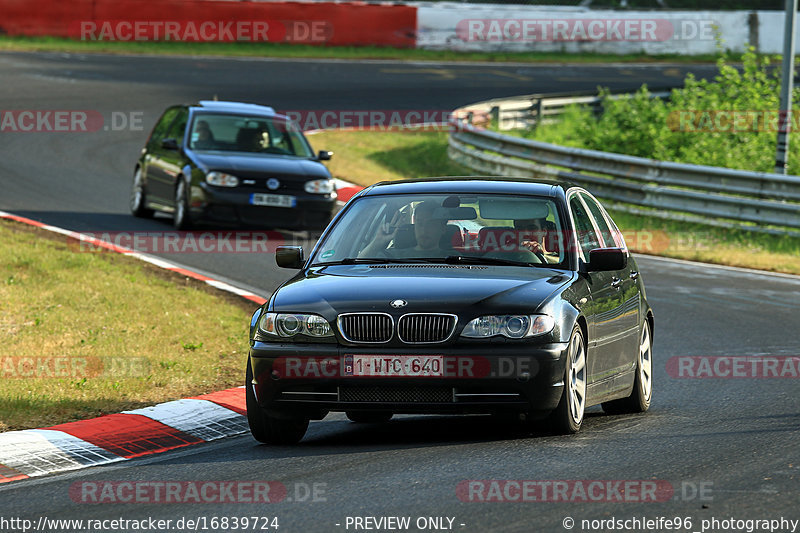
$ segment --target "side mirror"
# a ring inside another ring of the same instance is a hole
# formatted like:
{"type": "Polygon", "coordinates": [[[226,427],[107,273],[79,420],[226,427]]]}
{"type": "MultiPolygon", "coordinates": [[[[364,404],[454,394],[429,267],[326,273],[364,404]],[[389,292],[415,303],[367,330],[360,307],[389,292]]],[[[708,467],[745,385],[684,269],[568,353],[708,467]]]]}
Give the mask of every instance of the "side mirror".
{"type": "Polygon", "coordinates": [[[302,246],[279,246],[276,250],[276,262],[279,267],[296,269],[300,269],[302,267],[304,260],[304,254],[302,246]]]}
{"type": "Polygon", "coordinates": [[[320,150],[317,155],[317,159],[322,160],[330,160],[334,152],[330,151],[322,150],[320,150]]]}
{"type": "Polygon", "coordinates": [[[608,271],[623,270],[627,265],[627,256],[626,251],[621,248],[598,248],[590,251],[589,256],[589,262],[586,266],[587,272],[608,271]]]}
{"type": "Polygon", "coordinates": [[[161,148],[167,150],[178,151],[179,147],[176,139],[172,138],[164,138],[161,143],[161,148]]]}

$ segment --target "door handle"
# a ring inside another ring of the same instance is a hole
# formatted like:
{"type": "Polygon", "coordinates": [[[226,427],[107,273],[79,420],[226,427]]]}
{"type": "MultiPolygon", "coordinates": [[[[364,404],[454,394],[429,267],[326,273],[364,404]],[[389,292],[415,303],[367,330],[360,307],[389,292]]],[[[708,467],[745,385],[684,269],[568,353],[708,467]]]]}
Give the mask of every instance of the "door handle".
{"type": "Polygon", "coordinates": [[[612,277],[611,286],[613,288],[618,288],[622,285],[622,281],[621,279],[616,277],[612,277]]]}
{"type": "Polygon", "coordinates": [[[638,279],[639,275],[640,274],[636,271],[631,271],[630,273],[630,277],[633,281],[634,280],[638,279]]]}

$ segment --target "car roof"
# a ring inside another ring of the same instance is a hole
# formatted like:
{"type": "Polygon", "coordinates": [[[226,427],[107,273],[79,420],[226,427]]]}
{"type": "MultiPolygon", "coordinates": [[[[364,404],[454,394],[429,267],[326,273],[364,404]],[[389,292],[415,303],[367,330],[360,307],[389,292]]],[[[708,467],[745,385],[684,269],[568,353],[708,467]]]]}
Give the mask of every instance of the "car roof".
{"type": "Polygon", "coordinates": [[[215,111],[272,117],[279,116],[272,107],[248,103],[224,101],[214,101],[204,100],[198,102],[198,104],[192,107],[196,110],[201,107],[204,110],[215,111]]]}
{"type": "Polygon", "coordinates": [[[436,177],[380,182],[369,187],[361,194],[365,196],[393,194],[461,193],[500,193],[534,195],[564,198],[567,190],[577,186],[565,181],[504,176],[459,176],[457,177],[436,177]]]}

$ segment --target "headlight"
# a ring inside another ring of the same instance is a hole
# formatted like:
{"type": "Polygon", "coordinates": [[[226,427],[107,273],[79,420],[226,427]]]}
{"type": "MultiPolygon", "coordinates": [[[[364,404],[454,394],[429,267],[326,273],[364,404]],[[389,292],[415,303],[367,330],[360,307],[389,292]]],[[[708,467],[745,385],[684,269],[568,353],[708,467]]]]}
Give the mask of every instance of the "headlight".
{"type": "Polygon", "coordinates": [[[330,325],[324,318],[318,315],[306,314],[278,313],[265,313],[259,321],[259,330],[267,335],[279,337],[292,337],[299,334],[306,335],[312,337],[329,337],[333,335],[330,325]]]}
{"type": "Polygon", "coordinates": [[[549,333],[554,327],[555,323],[552,317],[545,315],[490,315],[476,318],[468,323],[460,336],[471,338],[487,338],[499,335],[514,339],[537,336],[549,333]]]}
{"type": "Polygon", "coordinates": [[[313,180],[305,182],[305,192],[312,194],[328,194],[334,192],[335,188],[334,182],[331,180],[322,179],[318,180],[313,180]]]}
{"type": "Polygon", "coordinates": [[[239,185],[239,179],[235,176],[228,174],[220,172],[212,171],[207,174],[206,178],[206,182],[212,185],[223,187],[235,187],[239,185]]]}

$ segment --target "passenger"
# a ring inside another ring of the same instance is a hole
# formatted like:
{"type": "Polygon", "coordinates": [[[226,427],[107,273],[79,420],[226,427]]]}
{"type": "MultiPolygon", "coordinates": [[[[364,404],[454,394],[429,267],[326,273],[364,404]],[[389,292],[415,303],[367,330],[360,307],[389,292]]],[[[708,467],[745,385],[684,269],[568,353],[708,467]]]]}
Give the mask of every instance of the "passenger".
{"type": "Polygon", "coordinates": [[[548,235],[547,229],[548,223],[546,219],[541,219],[522,219],[514,221],[514,226],[518,233],[519,242],[521,247],[529,250],[548,263],[559,263],[558,252],[546,250],[545,239],[548,235]]]}

